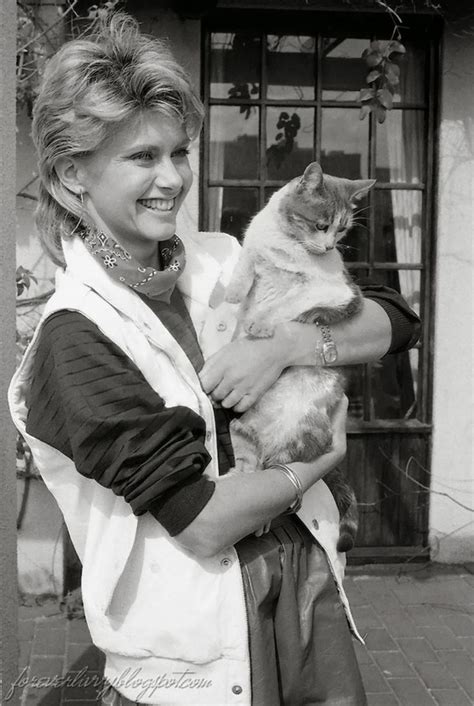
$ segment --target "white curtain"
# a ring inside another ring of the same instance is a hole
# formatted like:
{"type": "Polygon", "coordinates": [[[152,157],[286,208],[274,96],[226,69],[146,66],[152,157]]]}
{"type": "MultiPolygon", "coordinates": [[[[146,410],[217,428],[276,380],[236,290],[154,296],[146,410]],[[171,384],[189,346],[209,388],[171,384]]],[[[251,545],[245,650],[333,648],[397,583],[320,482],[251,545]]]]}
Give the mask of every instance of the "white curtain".
{"type": "MultiPolygon", "coordinates": [[[[414,110],[411,115],[404,110],[394,110],[389,114],[386,126],[390,175],[390,181],[394,183],[419,184],[422,165],[423,127],[423,113],[418,117],[414,110]]],[[[422,192],[418,190],[402,190],[392,189],[391,193],[394,229],[394,237],[396,248],[396,261],[400,263],[418,263],[421,255],[422,221],[422,192]]],[[[420,289],[420,272],[416,270],[399,270],[399,277],[401,292],[409,304],[419,313],[420,289]]],[[[416,395],[418,356],[417,351],[410,351],[410,362],[416,395]]],[[[405,93],[405,100],[409,97],[405,93]]]]}

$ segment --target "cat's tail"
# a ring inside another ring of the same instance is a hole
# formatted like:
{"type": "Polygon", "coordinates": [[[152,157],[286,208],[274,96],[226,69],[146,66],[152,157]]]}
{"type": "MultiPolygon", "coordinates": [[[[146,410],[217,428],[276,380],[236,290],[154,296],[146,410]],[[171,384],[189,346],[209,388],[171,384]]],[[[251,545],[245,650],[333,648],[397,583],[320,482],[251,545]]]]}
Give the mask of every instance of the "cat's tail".
{"type": "Polygon", "coordinates": [[[339,530],[339,535],[337,543],[337,552],[347,552],[354,548],[358,527],[358,509],[356,500],[354,495],[354,501],[350,506],[345,515],[341,518],[339,530]]]}
{"type": "Polygon", "coordinates": [[[354,548],[359,522],[358,503],[354,491],[348,481],[345,474],[340,467],[336,467],[327,473],[324,479],[333,495],[340,514],[339,531],[339,535],[337,543],[337,550],[340,552],[346,552],[354,548]]]}
{"type": "Polygon", "coordinates": [[[255,275],[253,259],[246,250],[242,250],[240,257],[236,265],[232,275],[232,279],[226,289],[225,300],[230,303],[241,303],[247,296],[252,286],[255,275]]]}

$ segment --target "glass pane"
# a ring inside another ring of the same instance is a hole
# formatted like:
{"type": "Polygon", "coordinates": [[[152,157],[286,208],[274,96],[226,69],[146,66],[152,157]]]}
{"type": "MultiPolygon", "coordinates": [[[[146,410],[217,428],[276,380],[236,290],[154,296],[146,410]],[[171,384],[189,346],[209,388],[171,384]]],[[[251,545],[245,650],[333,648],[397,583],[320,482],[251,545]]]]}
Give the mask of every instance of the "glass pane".
{"type": "Polygon", "coordinates": [[[372,370],[371,375],[372,389],[371,412],[374,419],[406,419],[417,418],[417,390],[419,351],[415,349],[408,352],[387,356],[371,366],[372,370]]]}
{"type": "Polygon", "coordinates": [[[420,316],[420,292],[421,274],[419,270],[373,270],[370,279],[377,283],[383,284],[401,293],[411,308],[420,316]]]}
{"type": "Polygon", "coordinates": [[[315,41],[314,37],[302,36],[289,36],[267,35],[267,74],[268,80],[267,97],[271,99],[288,99],[295,100],[314,99],[314,61],[315,41]]]}
{"type": "Polygon", "coordinates": [[[326,173],[353,179],[368,177],[368,120],[359,121],[359,111],[354,109],[326,108],[322,110],[322,132],[321,161],[323,169],[326,173]]]}
{"type": "MultiPolygon", "coordinates": [[[[369,47],[369,39],[343,38],[323,38],[323,57],[321,65],[322,73],[322,100],[330,100],[353,101],[358,99],[361,87],[367,87],[366,76],[370,70],[362,56],[363,51],[369,47]]],[[[407,50],[405,55],[392,55],[391,59],[399,68],[399,83],[395,91],[394,102],[424,103],[425,47],[404,41],[407,50]]],[[[388,43],[380,41],[382,50],[388,43]]]]}
{"type": "Polygon", "coordinates": [[[378,181],[397,183],[418,184],[423,181],[424,146],[424,112],[409,110],[393,110],[387,112],[387,118],[383,124],[377,124],[376,135],[376,177],[378,181]]]}
{"type": "Polygon", "coordinates": [[[365,79],[367,72],[365,63],[361,56],[363,51],[368,47],[369,41],[365,39],[323,38],[323,58],[321,63],[322,79],[322,100],[330,100],[353,101],[358,99],[361,87],[366,85],[365,79]]]}
{"type": "Polygon", "coordinates": [[[407,52],[401,56],[394,55],[394,63],[398,64],[400,68],[399,82],[394,97],[394,102],[415,103],[425,103],[425,71],[426,51],[424,46],[417,46],[413,43],[402,40],[407,52]]]}
{"type": "Polygon", "coordinates": [[[375,195],[375,262],[392,262],[416,264],[421,263],[422,219],[422,211],[423,197],[422,192],[409,190],[376,190],[375,195]]]}
{"type": "Polygon", "coordinates": [[[346,376],[346,391],[349,401],[348,414],[349,420],[363,420],[364,416],[363,411],[363,403],[364,387],[363,383],[364,379],[364,366],[361,365],[344,366],[344,372],[346,376]]]}
{"type": "Polygon", "coordinates": [[[256,178],[258,174],[258,162],[259,148],[258,133],[259,127],[258,108],[247,106],[238,107],[234,106],[212,106],[210,113],[210,179],[231,179],[256,178]]]}
{"type": "Polygon", "coordinates": [[[363,198],[357,205],[353,213],[353,225],[346,235],[338,244],[338,248],[346,262],[366,262],[368,258],[369,230],[369,203],[367,198],[363,198]]]}
{"type": "Polygon", "coordinates": [[[212,231],[229,233],[241,240],[247,226],[250,220],[256,212],[258,207],[258,190],[253,188],[231,187],[210,187],[208,191],[209,213],[209,230],[212,231]]]}
{"type": "Polygon", "coordinates": [[[266,152],[267,178],[274,180],[288,180],[303,173],[305,168],[313,159],[314,129],[314,110],[310,108],[279,108],[268,107],[267,112],[267,139],[266,152]]]}
{"type": "Polygon", "coordinates": [[[260,91],[259,78],[260,70],[260,41],[259,37],[246,33],[212,33],[211,38],[210,77],[210,94],[212,98],[258,98],[260,91]]]}
{"type": "Polygon", "coordinates": [[[268,202],[272,195],[278,191],[280,187],[268,187],[267,189],[266,187],[264,191],[265,195],[265,204],[268,203],[268,202]]]}

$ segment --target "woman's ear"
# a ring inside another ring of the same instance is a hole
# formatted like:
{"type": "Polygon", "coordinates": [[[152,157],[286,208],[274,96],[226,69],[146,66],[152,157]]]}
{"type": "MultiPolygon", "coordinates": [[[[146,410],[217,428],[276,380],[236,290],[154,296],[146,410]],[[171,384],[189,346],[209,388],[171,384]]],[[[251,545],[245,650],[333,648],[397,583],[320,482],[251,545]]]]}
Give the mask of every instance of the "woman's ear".
{"type": "Polygon", "coordinates": [[[74,158],[70,157],[59,157],[55,164],[55,171],[62,185],[78,196],[84,192],[84,188],[81,182],[81,175],[79,166],[74,158]]]}

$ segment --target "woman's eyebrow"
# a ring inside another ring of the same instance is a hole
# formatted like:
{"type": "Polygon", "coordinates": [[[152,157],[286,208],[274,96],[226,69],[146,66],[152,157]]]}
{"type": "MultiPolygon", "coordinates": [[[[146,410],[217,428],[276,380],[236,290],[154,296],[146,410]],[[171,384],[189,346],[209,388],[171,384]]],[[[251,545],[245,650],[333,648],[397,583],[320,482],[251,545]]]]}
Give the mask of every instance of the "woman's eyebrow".
{"type": "Polygon", "coordinates": [[[124,153],[130,153],[146,151],[157,151],[160,149],[159,146],[148,143],[132,145],[124,150],[124,153]]]}

